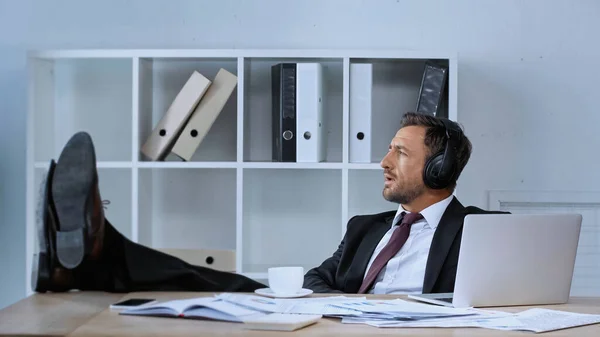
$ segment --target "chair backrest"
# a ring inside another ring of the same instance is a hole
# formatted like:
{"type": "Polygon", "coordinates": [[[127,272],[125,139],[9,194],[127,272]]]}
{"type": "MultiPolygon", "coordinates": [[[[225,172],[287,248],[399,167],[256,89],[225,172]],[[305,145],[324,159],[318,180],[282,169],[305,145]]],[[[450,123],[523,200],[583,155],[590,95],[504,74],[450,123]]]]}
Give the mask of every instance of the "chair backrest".
{"type": "Polygon", "coordinates": [[[221,271],[231,272],[235,272],[236,268],[236,258],[234,250],[195,249],[181,249],[161,248],[156,250],[176,257],[190,264],[209,268],[221,271]]]}

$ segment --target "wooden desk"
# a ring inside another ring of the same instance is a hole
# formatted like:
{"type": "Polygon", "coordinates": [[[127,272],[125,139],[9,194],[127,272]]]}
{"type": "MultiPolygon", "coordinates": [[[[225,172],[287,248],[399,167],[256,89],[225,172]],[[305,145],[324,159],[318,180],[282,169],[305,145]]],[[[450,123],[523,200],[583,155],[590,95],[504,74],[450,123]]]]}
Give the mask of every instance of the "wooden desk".
{"type": "MultiPolygon", "coordinates": [[[[108,305],[119,300],[134,297],[149,297],[163,300],[207,296],[212,296],[214,293],[177,293],[169,292],[133,293],[125,295],[95,292],[73,292],[62,294],[36,294],[0,311],[0,335],[20,336],[25,335],[68,336],[173,336],[234,335],[263,336],[286,335],[303,336],[384,335],[439,336],[521,336],[534,335],[529,332],[513,332],[474,328],[449,329],[445,328],[377,328],[364,325],[341,324],[339,319],[324,319],[312,326],[293,332],[252,331],[243,329],[240,323],[149,317],[119,316],[117,312],[109,310],[108,305]]],[[[568,304],[547,306],[552,309],[595,314],[600,314],[600,298],[572,298],[568,304]]],[[[543,333],[543,336],[600,336],[600,324],[543,333]]],[[[501,310],[515,312],[531,308],[523,306],[498,308],[501,310]]],[[[406,298],[402,296],[366,296],[370,298],[386,299],[393,298],[406,298]]]]}

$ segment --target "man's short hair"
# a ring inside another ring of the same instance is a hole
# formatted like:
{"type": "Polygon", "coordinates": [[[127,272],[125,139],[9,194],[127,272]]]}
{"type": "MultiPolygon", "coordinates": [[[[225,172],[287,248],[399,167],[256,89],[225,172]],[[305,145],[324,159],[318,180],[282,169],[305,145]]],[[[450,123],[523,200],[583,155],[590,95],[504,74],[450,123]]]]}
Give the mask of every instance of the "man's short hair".
{"type": "MultiPolygon", "coordinates": [[[[430,115],[413,112],[406,112],[401,121],[401,127],[412,126],[422,126],[426,128],[424,143],[428,150],[425,160],[425,163],[431,157],[445,148],[446,142],[446,133],[444,125],[440,118],[430,115]]],[[[448,187],[450,191],[454,190],[458,179],[469,159],[472,152],[472,145],[470,141],[464,133],[461,127],[456,122],[457,130],[463,134],[458,141],[456,154],[457,170],[455,177],[448,187]]]]}

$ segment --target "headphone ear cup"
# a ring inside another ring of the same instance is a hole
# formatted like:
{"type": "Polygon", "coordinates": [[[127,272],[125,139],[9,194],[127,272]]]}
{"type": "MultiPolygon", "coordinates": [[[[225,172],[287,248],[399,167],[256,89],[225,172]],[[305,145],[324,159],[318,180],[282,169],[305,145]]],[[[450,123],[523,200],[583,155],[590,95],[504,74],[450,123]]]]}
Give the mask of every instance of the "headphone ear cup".
{"type": "Polygon", "coordinates": [[[442,170],[443,163],[444,151],[441,151],[429,158],[425,164],[423,174],[423,179],[426,186],[433,189],[440,189],[445,187],[444,177],[440,177],[439,174],[442,170]]]}
{"type": "Polygon", "coordinates": [[[423,181],[429,188],[436,189],[442,189],[449,186],[457,171],[457,164],[456,159],[458,143],[458,139],[461,137],[461,133],[455,125],[448,120],[442,119],[446,130],[446,136],[447,138],[445,148],[431,157],[425,164],[423,174],[423,181]]]}

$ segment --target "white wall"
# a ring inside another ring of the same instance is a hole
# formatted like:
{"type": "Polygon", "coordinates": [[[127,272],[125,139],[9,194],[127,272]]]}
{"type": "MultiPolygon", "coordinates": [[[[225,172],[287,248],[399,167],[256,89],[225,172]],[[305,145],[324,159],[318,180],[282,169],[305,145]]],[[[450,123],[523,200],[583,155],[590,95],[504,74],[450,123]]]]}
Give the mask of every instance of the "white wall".
{"type": "Polygon", "coordinates": [[[0,118],[2,146],[0,150],[0,308],[23,297],[25,205],[25,134],[26,87],[25,50],[45,48],[391,48],[452,50],[459,53],[459,115],[474,145],[473,157],[460,182],[459,196],[464,203],[487,207],[486,191],[490,189],[547,190],[600,190],[596,154],[600,146],[600,137],[595,135],[600,121],[596,95],[600,71],[598,65],[600,46],[598,42],[600,1],[541,1],[476,0],[448,1],[416,0],[412,1],[392,0],[373,1],[337,0],[287,1],[284,7],[281,0],[144,1],[68,1],[0,0],[0,118]]]}

